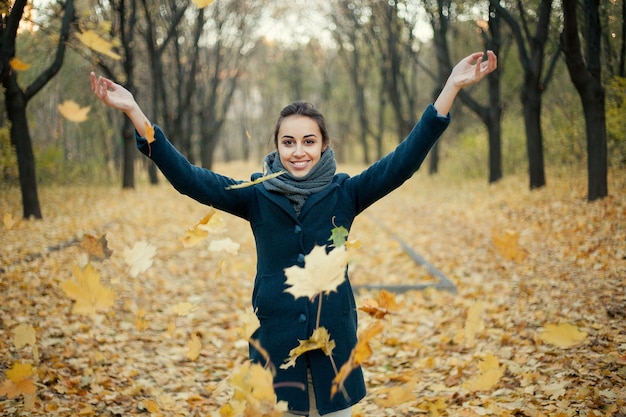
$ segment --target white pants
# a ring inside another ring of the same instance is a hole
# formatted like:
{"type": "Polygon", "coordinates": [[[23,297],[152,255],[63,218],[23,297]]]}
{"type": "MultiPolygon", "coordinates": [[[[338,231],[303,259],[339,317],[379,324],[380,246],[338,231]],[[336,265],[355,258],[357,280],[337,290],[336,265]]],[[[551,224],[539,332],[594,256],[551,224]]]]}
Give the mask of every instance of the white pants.
{"type": "MultiPolygon", "coordinates": [[[[308,391],[310,407],[309,417],[321,417],[317,410],[316,405],[314,390],[310,370],[307,370],[308,382],[308,391]]],[[[351,407],[324,415],[324,417],[352,417],[352,407],[351,407]]],[[[302,417],[289,413],[284,413],[282,417],[302,417]]]]}

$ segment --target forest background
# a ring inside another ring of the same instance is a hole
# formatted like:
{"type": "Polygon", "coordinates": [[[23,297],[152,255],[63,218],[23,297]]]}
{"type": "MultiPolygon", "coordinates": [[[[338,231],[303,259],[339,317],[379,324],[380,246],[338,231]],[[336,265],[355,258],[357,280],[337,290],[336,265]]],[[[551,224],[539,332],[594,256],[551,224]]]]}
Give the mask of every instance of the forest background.
{"type": "MultiPolygon", "coordinates": [[[[172,191],[146,159],[137,154],[128,120],[94,100],[87,77],[92,70],[128,86],[153,122],[162,126],[176,146],[193,162],[244,179],[270,149],[273,124],[282,106],[296,99],[310,100],[325,114],[342,169],[354,173],[394,148],[437,92],[453,64],[473,50],[496,49],[500,71],[460,96],[453,110],[453,123],[428,159],[422,173],[354,224],[362,247],[351,265],[355,284],[413,285],[434,278],[415,266],[397,241],[382,231],[379,220],[450,277],[459,293],[411,292],[397,297],[404,307],[389,322],[365,367],[371,394],[354,413],[361,415],[625,416],[626,338],[624,327],[626,264],[625,14],[624,1],[330,1],[326,2],[208,1],[17,2],[4,2],[0,58],[6,112],[0,115],[1,214],[0,259],[2,384],[0,388],[0,411],[10,414],[111,415],[151,413],[157,415],[213,415],[228,402],[221,383],[245,355],[245,342],[237,332],[243,318],[235,312],[247,306],[253,270],[253,242],[246,226],[227,216],[228,234],[242,244],[235,258],[204,248],[181,250],[179,240],[206,210],[172,191]],[[63,286],[82,277],[74,266],[88,258],[103,292],[115,289],[115,308],[103,308],[95,318],[81,317],[63,286]],[[158,247],[144,246],[141,256],[154,249],[158,255],[149,270],[132,275],[132,252],[146,238],[158,247]],[[101,257],[88,252],[96,237],[101,257]],[[428,221],[405,221],[418,213],[428,221]]],[[[358,297],[359,304],[377,295],[367,291],[358,297]]]]}

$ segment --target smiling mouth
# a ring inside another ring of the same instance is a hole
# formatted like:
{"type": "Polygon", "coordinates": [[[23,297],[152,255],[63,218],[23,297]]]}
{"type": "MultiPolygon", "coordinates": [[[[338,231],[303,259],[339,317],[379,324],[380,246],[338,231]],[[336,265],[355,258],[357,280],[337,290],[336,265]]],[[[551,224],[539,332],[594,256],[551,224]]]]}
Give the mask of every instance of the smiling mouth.
{"type": "Polygon", "coordinates": [[[305,168],[309,163],[309,161],[294,161],[290,163],[296,168],[300,168],[298,169],[305,168]]]}

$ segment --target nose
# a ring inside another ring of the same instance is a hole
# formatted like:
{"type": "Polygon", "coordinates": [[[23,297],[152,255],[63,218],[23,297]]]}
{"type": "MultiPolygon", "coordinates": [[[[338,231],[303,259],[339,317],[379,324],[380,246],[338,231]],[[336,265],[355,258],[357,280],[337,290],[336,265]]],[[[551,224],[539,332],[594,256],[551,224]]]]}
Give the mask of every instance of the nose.
{"type": "Polygon", "coordinates": [[[304,149],[303,144],[299,143],[296,143],[296,145],[294,149],[294,156],[300,156],[304,155],[304,149]]]}

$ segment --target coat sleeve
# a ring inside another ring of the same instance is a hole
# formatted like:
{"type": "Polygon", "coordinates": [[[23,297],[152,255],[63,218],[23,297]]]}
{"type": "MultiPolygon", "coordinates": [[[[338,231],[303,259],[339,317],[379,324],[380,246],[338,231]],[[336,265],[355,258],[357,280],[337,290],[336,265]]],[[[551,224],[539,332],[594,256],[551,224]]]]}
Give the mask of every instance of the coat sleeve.
{"type": "Polygon", "coordinates": [[[171,143],[160,128],[154,125],[154,140],[150,143],[135,132],[137,146],[140,151],[154,161],[158,168],[177,191],[194,199],[199,202],[243,218],[248,219],[249,215],[249,204],[251,197],[252,187],[232,189],[227,188],[243,182],[216,173],[210,170],[191,164],[171,143]]]}
{"type": "Polygon", "coordinates": [[[375,202],[403,184],[407,180],[418,170],[430,150],[448,126],[450,121],[450,116],[441,117],[431,103],[425,110],[421,118],[413,128],[407,137],[390,153],[359,174],[347,180],[348,189],[355,204],[355,208],[357,215],[375,202]]]}

